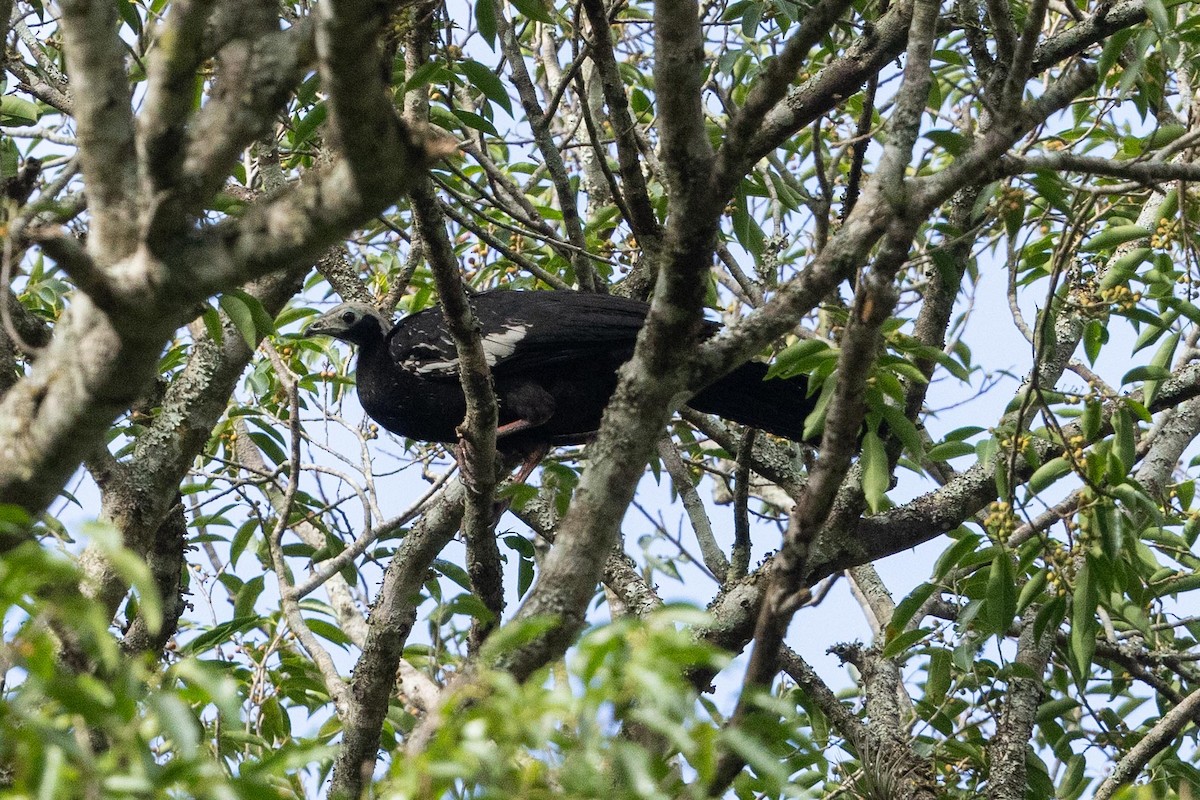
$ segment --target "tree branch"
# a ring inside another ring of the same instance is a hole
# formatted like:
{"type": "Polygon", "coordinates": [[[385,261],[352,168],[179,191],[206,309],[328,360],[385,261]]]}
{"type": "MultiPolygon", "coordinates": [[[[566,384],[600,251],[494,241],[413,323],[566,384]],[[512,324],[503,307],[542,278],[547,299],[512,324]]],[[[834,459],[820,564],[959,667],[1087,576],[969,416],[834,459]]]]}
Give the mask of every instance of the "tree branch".
{"type": "Polygon", "coordinates": [[[387,567],[382,585],[369,617],[367,638],[353,672],[343,726],[342,746],[335,760],[329,796],[335,798],[359,798],[374,771],[382,726],[395,687],[397,667],[401,660],[404,646],[416,620],[416,611],[429,566],[454,536],[462,519],[465,493],[461,483],[456,481],[449,484],[424,516],[408,533],[387,567]]]}
{"type": "Polygon", "coordinates": [[[652,261],[659,245],[662,231],[650,200],[649,192],[642,169],[640,151],[634,132],[636,124],[630,111],[624,84],[614,55],[611,37],[609,17],[601,0],[583,0],[582,5],[590,26],[592,43],[591,57],[597,68],[615,139],[619,169],[624,186],[624,201],[630,212],[628,222],[642,249],[652,261]]]}
{"type": "Polygon", "coordinates": [[[124,66],[126,48],[118,33],[119,21],[115,4],[100,0],[64,0],[61,5],[67,71],[71,81],[81,168],[85,179],[91,220],[88,250],[104,268],[132,253],[138,240],[137,169],[130,87],[124,66]]]}
{"type": "Polygon", "coordinates": [[[1041,698],[1046,690],[1042,677],[1052,649],[1053,630],[1043,630],[1039,639],[1035,637],[1036,620],[1039,606],[1032,606],[1023,614],[1021,631],[1018,641],[1016,663],[1022,667],[1020,672],[1014,671],[1004,696],[1003,709],[995,733],[987,747],[988,762],[991,768],[988,777],[987,800],[1022,800],[1028,791],[1026,757],[1041,698]]]}

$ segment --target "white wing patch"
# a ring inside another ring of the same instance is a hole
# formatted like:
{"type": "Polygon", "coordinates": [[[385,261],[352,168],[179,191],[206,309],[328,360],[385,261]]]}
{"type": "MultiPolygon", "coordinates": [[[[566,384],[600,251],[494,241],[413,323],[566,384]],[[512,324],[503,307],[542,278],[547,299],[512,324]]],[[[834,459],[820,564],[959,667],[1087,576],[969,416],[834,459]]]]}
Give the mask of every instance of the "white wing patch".
{"type": "Polygon", "coordinates": [[[512,355],[518,344],[525,336],[527,332],[527,326],[523,324],[516,324],[502,328],[499,332],[484,335],[481,341],[485,359],[489,367],[493,367],[500,361],[512,355]]]}
{"type": "MultiPolygon", "coordinates": [[[[422,375],[441,375],[458,374],[459,362],[454,350],[451,342],[445,338],[446,350],[424,345],[413,346],[410,356],[403,362],[403,366],[422,375]]],[[[527,326],[523,324],[514,324],[483,336],[481,342],[486,362],[490,368],[514,353],[518,344],[527,334],[527,326]]]]}

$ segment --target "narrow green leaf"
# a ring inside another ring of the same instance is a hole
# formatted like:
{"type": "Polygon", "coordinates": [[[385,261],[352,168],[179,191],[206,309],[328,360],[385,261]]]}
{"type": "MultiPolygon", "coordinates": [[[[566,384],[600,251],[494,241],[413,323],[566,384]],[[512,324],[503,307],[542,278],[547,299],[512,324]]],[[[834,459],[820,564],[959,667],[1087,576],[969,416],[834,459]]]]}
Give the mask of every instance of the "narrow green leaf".
{"type": "Polygon", "coordinates": [[[863,469],[863,489],[868,505],[873,513],[878,513],[887,507],[886,495],[890,482],[888,459],[883,443],[873,431],[868,431],[863,439],[861,457],[860,457],[863,469]]]}
{"type": "Polygon", "coordinates": [[[512,5],[524,16],[532,20],[547,23],[553,23],[553,19],[545,7],[541,0],[512,0],[512,5]]]}
{"type": "MultiPolygon", "coordinates": [[[[1169,373],[1169,368],[1174,356],[1180,337],[1179,332],[1173,332],[1163,338],[1162,342],[1149,363],[1150,367],[1160,369],[1169,373]]],[[[1144,381],[1143,390],[1143,403],[1152,404],[1162,380],[1155,378],[1144,381]]]]}
{"type": "Polygon", "coordinates": [[[886,658],[894,658],[906,653],[916,644],[924,640],[934,632],[930,629],[919,628],[898,635],[888,641],[882,652],[881,657],[886,658]]]}
{"type": "Polygon", "coordinates": [[[962,534],[958,540],[938,558],[934,568],[933,575],[938,579],[944,578],[950,571],[960,565],[967,556],[975,552],[981,541],[979,534],[971,532],[962,534]]]}
{"type": "Polygon", "coordinates": [[[29,101],[14,95],[6,95],[0,98],[0,122],[9,125],[20,126],[35,125],[39,118],[39,113],[37,105],[29,101]]]}
{"type": "Polygon", "coordinates": [[[937,588],[934,583],[925,582],[917,587],[897,605],[888,626],[889,635],[894,635],[903,629],[909,622],[918,609],[933,595],[937,588]]]}
{"type": "Polygon", "coordinates": [[[1112,416],[1112,423],[1114,431],[1114,442],[1112,452],[1120,461],[1122,469],[1120,476],[1112,476],[1116,482],[1122,480],[1135,463],[1136,457],[1136,441],[1137,435],[1133,420],[1128,410],[1120,405],[1112,416]]]}
{"type": "Polygon", "coordinates": [[[960,441],[947,441],[936,445],[929,450],[926,455],[930,460],[937,461],[947,461],[954,458],[969,455],[973,455],[976,451],[974,446],[968,443],[960,441]]]}
{"type": "Polygon", "coordinates": [[[476,26],[480,34],[492,49],[495,50],[497,33],[495,0],[476,0],[474,8],[476,26]]]}
{"type": "Polygon", "coordinates": [[[1085,352],[1090,364],[1094,366],[1096,360],[1099,356],[1103,345],[1107,342],[1108,338],[1107,328],[1098,320],[1093,319],[1088,322],[1084,331],[1083,341],[1085,352]]]}
{"type": "Polygon", "coordinates": [[[1130,370],[1121,378],[1121,385],[1125,385],[1139,381],[1144,381],[1153,380],[1157,381],[1169,378],[1171,374],[1169,370],[1161,367],[1157,367],[1149,365],[1143,365],[1130,370]]]}
{"type": "Polygon", "coordinates": [[[1084,563],[1076,574],[1071,609],[1071,626],[1069,649],[1077,679],[1084,680],[1089,673],[1096,645],[1096,611],[1098,592],[1092,573],[1091,559],[1086,557],[1084,563]]]}
{"type": "Polygon", "coordinates": [[[1072,464],[1067,458],[1060,456],[1046,462],[1033,473],[1028,482],[1028,489],[1031,495],[1036,495],[1062,477],[1072,472],[1072,464]]]}
{"type": "MultiPolygon", "coordinates": [[[[1110,261],[1098,285],[1101,290],[1115,287],[1135,277],[1137,268],[1152,256],[1153,252],[1151,248],[1142,247],[1133,249],[1110,261]]],[[[1102,324],[1097,320],[1093,320],[1098,325],[1102,324]]]]}
{"type": "Polygon", "coordinates": [[[1048,571],[1045,567],[1037,571],[1021,588],[1017,602],[1016,613],[1020,614],[1041,595],[1048,582],[1048,571]]]}
{"type": "Polygon", "coordinates": [[[987,588],[986,601],[984,610],[991,632],[1003,637],[1011,625],[1016,614],[1017,594],[1011,556],[1005,551],[999,551],[992,562],[987,588]]]}
{"type": "Polygon", "coordinates": [[[1106,229],[1090,239],[1081,249],[1087,252],[1091,252],[1112,248],[1130,241],[1148,238],[1153,232],[1143,226],[1135,225],[1121,225],[1106,229]]]}
{"type": "Polygon", "coordinates": [[[243,338],[249,348],[253,351],[257,346],[258,338],[253,312],[243,299],[232,293],[221,294],[219,301],[219,305],[229,319],[235,329],[243,338]]]}
{"type": "Polygon", "coordinates": [[[952,655],[950,651],[940,648],[931,652],[924,700],[933,705],[939,705],[945,698],[951,686],[951,677],[952,655]]]}
{"type": "Polygon", "coordinates": [[[503,83],[491,69],[476,61],[467,59],[463,61],[458,65],[474,87],[481,91],[487,98],[501,107],[511,116],[512,112],[511,101],[503,83]]]}

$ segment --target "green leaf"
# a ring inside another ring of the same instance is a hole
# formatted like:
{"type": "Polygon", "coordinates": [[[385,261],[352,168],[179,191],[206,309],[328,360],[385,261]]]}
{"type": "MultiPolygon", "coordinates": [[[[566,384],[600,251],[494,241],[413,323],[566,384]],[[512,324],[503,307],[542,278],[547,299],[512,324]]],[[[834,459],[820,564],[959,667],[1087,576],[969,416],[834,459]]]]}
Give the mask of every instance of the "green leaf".
{"type": "Polygon", "coordinates": [[[945,150],[950,154],[956,156],[962,153],[966,148],[969,141],[960,133],[949,130],[931,130],[924,134],[925,137],[945,150]]]}
{"type": "Polygon", "coordinates": [[[833,397],[836,386],[836,381],[831,374],[830,379],[825,380],[821,387],[821,392],[813,409],[805,420],[803,435],[804,439],[809,440],[817,437],[823,429],[828,407],[833,397]]]}
{"type": "Polygon", "coordinates": [[[262,621],[256,614],[244,617],[235,618],[227,622],[219,624],[197,637],[179,649],[183,655],[196,655],[205,652],[214,646],[228,641],[234,636],[257,626],[262,621]]]}
{"type": "Polygon", "coordinates": [[[975,454],[976,451],[974,446],[966,442],[960,441],[945,441],[932,447],[926,454],[929,459],[935,461],[947,461],[954,458],[975,454]]]}
{"type": "Polygon", "coordinates": [[[1150,314],[1139,309],[1128,315],[1132,319],[1144,321],[1147,326],[1139,335],[1132,349],[1131,353],[1136,353],[1156,340],[1169,330],[1170,326],[1177,320],[1180,314],[1179,309],[1170,309],[1157,316],[1150,314]]]}
{"type": "Polygon", "coordinates": [[[1132,418],[1127,410],[1121,405],[1112,416],[1112,423],[1114,431],[1114,442],[1112,451],[1120,461],[1122,469],[1121,474],[1117,476],[1111,476],[1115,482],[1123,479],[1134,464],[1136,459],[1136,430],[1132,418]]]}
{"type": "Polygon", "coordinates": [[[305,621],[314,633],[331,642],[348,649],[352,643],[348,636],[338,627],[323,619],[307,618],[305,621]]]}
{"type": "Polygon", "coordinates": [[[1033,473],[1028,482],[1028,489],[1031,495],[1036,495],[1062,477],[1072,472],[1072,464],[1067,458],[1060,456],[1046,462],[1033,473]]]}
{"type": "Polygon", "coordinates": [[[13,95],[0,96],[0,123],[9,125],[20,126],[34,125],[40,119],[37,104],[13,95]]]}
{"type": "Polygon", "coordinates": [[[984,610],[991,632],[1002,637],[1006,634],[1016,614],[1017,592],[1011,557],[1007,551],[1001,550],[993,559],[989,576],[984,610]]]}
{"type": "Polygon", "coordinates": [[[868,431],[863,439],[860,461],[863,468],[863,491],[869,507],[873,513],[878,513],[887,507],[886,493],[890,484],[889,466],[885,448],[881,439],[872,431],[868,431]]]}
{"type": "Polygon", "coordinates": [[[1136,367],[1128,371],[1121,379],[1121,385],[1125,385],[1139,381],[1155,380],[1155,381],[1169,378],[1171,374],[1170,370],[1160,367],[1147,365],[1136,367]]]}
{"type": "Polygon", "coordinates": [[[1089,240],[1081,249],[1086,252],[1110,249],[1122,244],[1140,239],[1149,238],[1153,232],[1145,227],[1137,225],[1121,225],[1106,229],[1089,240]]]}
{"type": "Polygon", "coordinates": [[[255,611],[254,606],[265,587],[265,577],[260,574],[250,579],[238,589],[233,612],[235,617],[251,617],[255,611]]]}
{"type": "Polygon", "coordinates": [[[966,557],[974,553],[981,541],[980,535],[972,532],[966,532],[947,550],[938,559],[933,572],[935,578],[942,579],[953,569],[959,566],[966,557]]]}
{"type": "MultiPolygon", "coordinates": [[[[1150,248],[1135,248],[1110,261],[1098,287],[1102,290],[1115,287],[1135,277],[1137,267],[1150,258],[1154,251],[1150,248]]],[[[1098,320],[1092,320],[1093,323],[1100,324],[1098,320]]]]}
{"type": "Polygon", "coordinates": [[[236,568],[237,562],[253,535],[258,529],[259,523],[257,517],[251,517],[244,522],[238,529],[231,542],[230,549],[229,563],[232,568],[236,568]]]}
{"type": "Polygon", "coordinates": [[[431,564],[432,568],[436,570],[449,579],[468,592],[472,589],[470,577],[466,570],[460,566],[450,561],[443,559],[436,559],[431,564]]]}
{"type": "Polygon", "coordinates": [[[491,48],[495,51],[497,32],[495,0],[476,0],[474,8],[475,21],[478,31],[491,48]]]}
{"type": "Polygon", "coordinates": [[[1067,761],[1067,766],[1059,782],[1055,797],[1064,800],[1068,800],[1080,796],[1086,784],[1085,767],[1087,762],[1083,754],[1075,753],[1070,756],[1067,761]]]}
{"type": "Polygon", "coordinates": [[[788,346],[775,357],[768,370],[767,378],[787,378],[807,372],[815,363],[814,358],[821,360],[837,357],[837,351],[829,346],[825,341],[818,339],[805,339],[788,346]]]}
{"type": "Polygon", "coordinates": [[[219,304],[235,329],[241,336],[251,350],[256,349],[259,338],[255,324],[253,312],[243,299],[234,293],[226,293],[219,296],[219,304]]]}
{"type": "Polygon", "coordinates": [[[452,110],[452,114],[466,126],[490,135],[499,137],[499,133],[491,121],[478,114],[462,109],[457,108],[452,110]]]}
{"type": "Polygon", "coordinates": [[[941,648],[933,650],[930,656],[930,660],[927,671],[927,678],[924,701],[936,706],[941,704],[946,697],[951,685],[952,655],[950,651],[941,648]]]}
{"type": "Polygon", "coordinates": [[[897,605],[888,626],[889,635],[899,633],[908,623],[916,612],[937,590],[936,584],[926,582],[917,587],[897,605]]]}
{"type": "Polygon", "coordinates": [[[405,82],[400,91],[403,94],[418,88],[422,88],[438,80],[446,80],[448,76],[453,76],[453,73],[446,69],[443,64],[437,61],[431,61],[417,68],[405,82]]]}
{"type": "Polygon", "coordinates": [[[511,102],[503,83],[491,69],[474,60],[464,60],[458,65],[474,87],[478,89],[490,100],[496,103],[511,116],[512,112],[511,102]]]}
{"type": "Polygon", "coordinates": [[[934,632],[930,629],[920,628],[902,633],[889,640],[885,646],[881,655],[882,658],[894,658],[906,653],[914,645],[930,636],[934,632]]]}
{"type": "Polygon", "coordinates": [[[20,152],[13,139],[8,138],[0,138],[0,180],[4,180],[15,177],[18,174],[20,165],[20,152]]]}
{"type": "Polygon", "coordinates": [[[553,18],[540,0],[512,0],[512,5],[524,16],[532,20],[547,23],[553,23],[553,18]]]}
{"type": "MultiPolygon", "coordinates": [[[[1152,368],[1160,369],[1169,373],[1169,368],[1174,356],[1180,335],[1177,331],[1164,337],[1158,349],[1148,365],[1152,368]]],[[[1146,405],[1152,404],[1162,380],[1157,379],[1149,379],[1144,382],[1142,400],[1146,405]]]]}
{"type": "Polygon", "coordinates": [[[452,614],[464,614],[485,623],[491,623],[495,618],[493,612],[485,606],[482,600],[473,594],[469,593],[462,593],[453,598],[443,606],[444,610],[452,614]]]}
{"type": "Polygon", "coordinates": [[[1103,345],[1107,343],[1109,336],[1106,326],[1098,320],[1093,319],[1088,321],[1084,331],[1083,341],[1085,352],[1090,364],[1094,366],[1096,360],[1099,356],[1103,345]]]}
{"type": "Polygon", "coordinates": [[[1076,574],[1071,610],[1071,627],[1069,643],[1069,650],[1077,679],[1084,681],[1089,673],[1096,645],[1096,632],[1098,625],[1096,618],[1098,592],[1092,573],[1091,557],[1085,557],[1084,563],[1076,574]]]}
{"type": "Polygon", "coordinates": [[[186,758],[193,758],[199,749],[202,727],[189,706],[176,695],[167,693],[157,693],[149,696],[149,701],[154,708],[163,733],[173,744],[179,753],[186,758]]]}
{"type": "Polygon", "coordinates": [[[912,454],[914,458],[921,458],[924,452],[924,443],[917,428],[905,415],[901,409],[892,405],[884,404],[878,407],[884,418],[887,430],[902,442],[906,451],[912,454]]]}

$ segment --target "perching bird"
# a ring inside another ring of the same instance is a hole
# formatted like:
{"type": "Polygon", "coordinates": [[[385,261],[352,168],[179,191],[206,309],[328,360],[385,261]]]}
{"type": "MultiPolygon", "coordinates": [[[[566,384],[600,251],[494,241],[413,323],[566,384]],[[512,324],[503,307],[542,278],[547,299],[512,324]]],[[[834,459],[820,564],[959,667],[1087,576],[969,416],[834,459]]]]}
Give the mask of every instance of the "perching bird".
{"type": "MultiPolygon", "coordinates": [[[[480,327],[482,349],[493,376],[499,414],[498,448],[523,453],[556,445],[584,443],[598,430],[602,413],[617,385],[617,369],[632,356],[636,339],[650,309],[647,303],[615,296],[567,291],[520,291],[494,290],[469,298],[480,327]]],[[[328,335],[358,346],[357,387],[361,404],[368,415],[392,433],[416,440],[451,443],[457,440],[456,428],[465,416],[465,398],[459,381],[457,353],[439,308],[431,308],[406,317],[394,325],[374,307],[365,303],[342,303],[309,324],[305,335],[328,335]]],[[[749,361],[688,400],[688,407],[801,442],[805,419],[815,406],[816,397],[808,397],[805,377],[766,380],[767,364],[749,361]]],[[[715,323],[705,323],[711,333],[720,327],[715,323]]]]}

